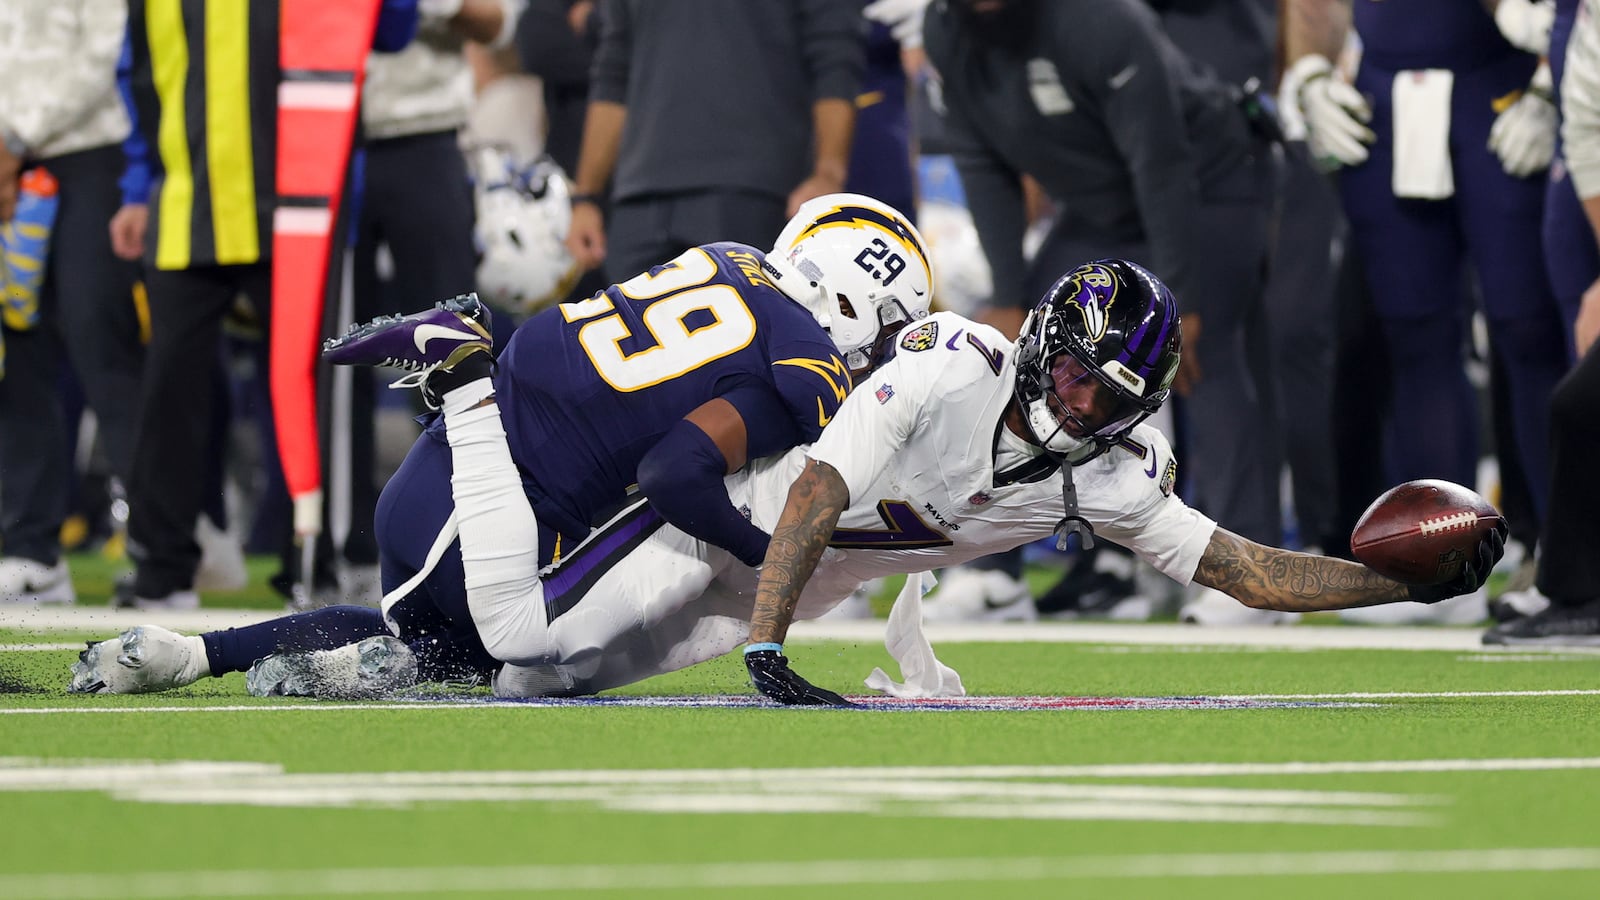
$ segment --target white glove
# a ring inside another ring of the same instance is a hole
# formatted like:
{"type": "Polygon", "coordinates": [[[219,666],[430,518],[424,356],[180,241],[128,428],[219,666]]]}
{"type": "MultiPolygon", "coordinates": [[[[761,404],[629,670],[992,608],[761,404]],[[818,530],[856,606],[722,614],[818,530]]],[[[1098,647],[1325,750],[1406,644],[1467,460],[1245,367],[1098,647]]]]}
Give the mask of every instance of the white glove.
{"type": "Polygon", "coordinates": [[[1370,108],[1361,94],[1334,72],[1331,63],[1322,55],[1308,55],[1300,59],[1284,74],[1284,94],[1293,99],[1304,121],[1309,149],[1316,160],[1327,169],[1357,165],[1369,158],[1366,146],[1375,140],[1375,136],[1364,124],[1372,118],[1370,108]]]}
{"type": "Polygon", "coordinates": [[[875,0],[864,8],[863,13],[867,19],[883,24],[889,28],[892,36],[900,45],[902,49],[913,49],[923,47],[923,26],[924,12],[929,0],[875,0]]]}
{"type": "Polygon", "coordinates": [[[1551,30],[1555,13],[1555,3],[1551,0],[1499,0],[1495,10],[1495,23],[1502,34],[1514,47],[1541,57],[1548,55],[1551,30]]]}
{"type": "Polygon", "coordinates": [[[445,20],[452,19],[460,13],[465,0],[418,0],[417,6],[419,15],[424,18],[441,19],[445,20]]]}
{"type": "Polygon", "coordinates": [[[1551,75],[1547,64],[1541,63],[1528,87],[1518,99],[1496,117],[1489,135],[1488,146],[1499,157],[1506,172],[1515,177],[1527,177],[1547,169],[1552,160],[1559,123],[1557,111],[1551,99],[1551,75]]]}

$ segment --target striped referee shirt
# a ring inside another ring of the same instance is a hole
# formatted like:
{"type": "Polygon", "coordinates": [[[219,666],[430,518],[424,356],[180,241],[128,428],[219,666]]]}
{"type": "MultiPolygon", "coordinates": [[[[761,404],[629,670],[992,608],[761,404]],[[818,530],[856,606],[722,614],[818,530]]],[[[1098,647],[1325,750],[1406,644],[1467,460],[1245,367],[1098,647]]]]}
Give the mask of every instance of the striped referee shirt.
{"type": "Polygon", "coordinates": [[[279,13],[279,0],[131,0],[129,7],[130,84],[138,126],[152,152],[148,262],[161,270],[260,262],[269,255],[274,176],[279,13]]]}

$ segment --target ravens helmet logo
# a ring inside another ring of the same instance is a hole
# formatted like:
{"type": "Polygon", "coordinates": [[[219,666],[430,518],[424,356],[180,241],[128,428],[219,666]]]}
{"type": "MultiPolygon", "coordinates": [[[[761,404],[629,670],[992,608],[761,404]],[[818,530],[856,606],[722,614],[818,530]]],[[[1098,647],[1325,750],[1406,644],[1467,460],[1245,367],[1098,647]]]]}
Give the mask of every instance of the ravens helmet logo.
{"type": "Polygon", "coordinates": [[[1091,263],[1082,266],[1068,275],[1066,289],[1061,294],[1064,304],[1078,308],[1083,318],[1086,335],[1091,342],[1097,343],[1106,335],[1109,325],[1108,309],[1115,302],[1117,294],[1117,279],[1107,266],[1091,263]]]}

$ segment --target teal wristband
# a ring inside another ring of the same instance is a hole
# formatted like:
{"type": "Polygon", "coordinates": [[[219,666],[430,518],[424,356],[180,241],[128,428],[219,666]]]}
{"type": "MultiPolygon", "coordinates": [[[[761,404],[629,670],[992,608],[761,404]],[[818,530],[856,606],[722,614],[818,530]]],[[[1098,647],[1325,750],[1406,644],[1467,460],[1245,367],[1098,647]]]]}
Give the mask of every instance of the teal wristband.
{"type": "Polygon", "coordinates": [[[743,652],[747,655],[754,652],[767,651],[773,651],[781,654],[783,649],[782,644],[778,643],[767,642],[761,643],[750,644],[745,647],[743,652]]]}

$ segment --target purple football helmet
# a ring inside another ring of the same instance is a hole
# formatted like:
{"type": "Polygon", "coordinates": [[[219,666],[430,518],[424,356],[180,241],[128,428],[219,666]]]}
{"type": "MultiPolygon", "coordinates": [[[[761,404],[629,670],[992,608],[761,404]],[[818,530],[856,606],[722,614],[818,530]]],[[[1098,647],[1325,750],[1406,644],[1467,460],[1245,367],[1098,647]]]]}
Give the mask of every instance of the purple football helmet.
{"type": "Polygon", "coordinates": [[[1055,282],[1025,320],[1017,345],[1017,396],[1036,439],[1048,450],[1072,464],[1080,464],[1105,452],[1166,401],[1180,361],[1181,337],[1177,305],[1169,289],[1148,270],[1122,259],[1102,259],[1076,267],[1055,282]],[[1068,393],[1079,398],[1069,402],[1068,393]]]}

